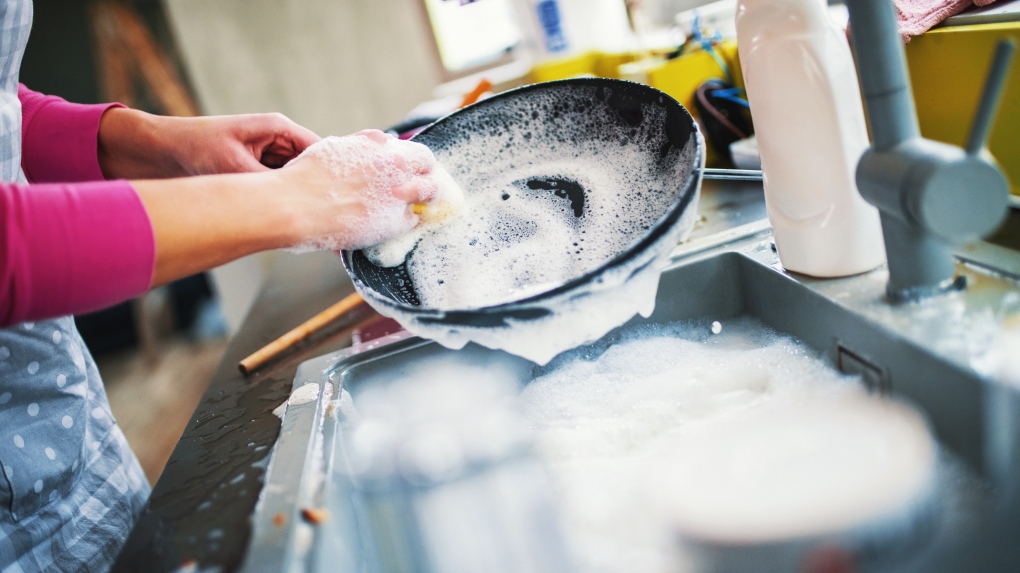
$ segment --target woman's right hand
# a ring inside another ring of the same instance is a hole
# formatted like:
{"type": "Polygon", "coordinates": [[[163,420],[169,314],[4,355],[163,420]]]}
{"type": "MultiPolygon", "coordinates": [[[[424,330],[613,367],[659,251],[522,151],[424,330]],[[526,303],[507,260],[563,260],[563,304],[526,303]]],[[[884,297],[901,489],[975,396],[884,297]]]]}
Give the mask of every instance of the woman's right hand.
{"type": "Polygon", "coordinates": [[[409,231],[419,222],[410,205],[433,200],[439,188],[432,175],[435,159],[430,150],[421,144],[397,140],[378,131],[365,131],[349,136],[328,138],[313,145],[283,168],[258,172],[132,181],[148,213],[156,243],[156,259],[152,285],[160,285],[219,265],[252,253],[275,248],[312,249],[355,249],[370,246],[409,231]]]}
{"type": "Polygon", "coordinates": [[[376,130],[366,130],[352,135],[326,138],[310,147],[298,157],[273,174],[281,180],[281,191],[294,210],[296,234],[293,247],[299,250],[324,249],[336,250],[365,248],[410,231],[418,223],[418,216],[412,212],[411,205],[431,201],[437,193],[437,184],[432,175],[436,160],[431,151],[422,144],[401,140],[376,130]]]}

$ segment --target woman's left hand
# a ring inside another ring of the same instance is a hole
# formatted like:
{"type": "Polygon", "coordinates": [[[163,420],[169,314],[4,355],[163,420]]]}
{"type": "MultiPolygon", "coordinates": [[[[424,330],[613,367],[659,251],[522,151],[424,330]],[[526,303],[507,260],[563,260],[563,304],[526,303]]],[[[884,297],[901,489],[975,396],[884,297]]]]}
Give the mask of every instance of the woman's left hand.
{"type": "Polygon", "coordinates": [[[321,138],[317,135],[280,114],[259,114],[186,118],[159,116],[124,108],[111,108],[102,115],[98,140],[98,158],[104,175],[110,179],[145,179],[262,171],[283,166],[321,138]]]}

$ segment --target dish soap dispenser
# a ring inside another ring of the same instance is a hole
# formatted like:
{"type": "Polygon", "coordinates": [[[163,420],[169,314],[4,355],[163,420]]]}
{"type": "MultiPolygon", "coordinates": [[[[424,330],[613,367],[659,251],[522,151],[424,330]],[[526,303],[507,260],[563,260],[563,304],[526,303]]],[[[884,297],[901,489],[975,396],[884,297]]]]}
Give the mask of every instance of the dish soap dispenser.
{"type": "Polygon", "coordinates": [[[878,211],[861,197],[855,183],[856,166],[869,144],[857,74],[845,34],[830,20],[823,0],[738,0],[736,15],[738,50],[762,164],[766,204],[780,261],[787,270],[819,277],[847,276],[874,269],[886,260],[878,211]]]}

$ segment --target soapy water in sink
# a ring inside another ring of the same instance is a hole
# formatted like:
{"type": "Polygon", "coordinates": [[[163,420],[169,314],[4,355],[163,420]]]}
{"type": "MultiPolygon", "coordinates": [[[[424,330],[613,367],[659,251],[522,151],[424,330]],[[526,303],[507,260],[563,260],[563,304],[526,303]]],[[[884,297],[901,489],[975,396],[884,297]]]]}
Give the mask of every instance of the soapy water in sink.
{"type": "Polygon", "coordinates": [[[534,432],[538,452],[549,468],[580,571],[676,571],[686,555],[677,549],[677,534],[689,541],[741,545],[844,532],[857,533],[871,526],[907,529],[931,498],[937,457],[935,445],[920,414],[900,403],[867,395],[858,379],[841,375],[798,342],[749,320],[723,322],[721,330],[707,322],[632,329],[611,345],[601,343],[561,355],[521,392],[525,414],[534,432]]]}
{"type": "MultiPolygon", "coordinates": [[[[840,374],[804,345],[749,318],[633,327],[598,343],[567,352],[542,369],[497,353],[428,354],[365,379],[342,402],[350,470],[362,480],[389,480],[394,471],[417,484],[437,488],[458,481],[470,467],[500,468],[501,460],[517,455],[529,441],[548,472],[565,533],[580,571],[648,573],[683,570],[693,553],[677,540],[740,546],[831,534],[865,537],[878,529],[881,539],[910,537],[933,503],[945,503],[956,495],[939,476],[961,474],[937,448],[921,415],[902,403],[868,395],[858,379],[840,374]]],[[[487,507],[482,499],[458,498],[457,507],[487,507]]],[[[479,488],[475,496],[510,495],[479,488]]],[[[473,536],[501,535],[496,531],[471,530],[473,536]]],[[[502,527],[510,531],[521,524],[504,521],[502,527]]]]}

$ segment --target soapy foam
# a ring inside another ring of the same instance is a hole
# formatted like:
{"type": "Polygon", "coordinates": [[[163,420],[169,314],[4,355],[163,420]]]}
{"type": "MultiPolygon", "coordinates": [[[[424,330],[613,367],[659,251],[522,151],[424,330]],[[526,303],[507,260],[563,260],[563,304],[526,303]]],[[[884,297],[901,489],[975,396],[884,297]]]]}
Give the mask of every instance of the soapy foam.
{"type": "MultiPolygon", "coordinates": [[[[581,287],[546,297],[536,308],[550,312],[546,317],[524,320],[507,319],[505,327],[477,327],[459,326],[454,328],[421,320],[416,316],[385,305],[373,305],[382,314],[397,319],[405,329],[416,335],[436,341],[449,348],[460,349],[470,341],[490,348],[501,349],[543,365],[565,350],[597,340],[614,328],[624,323],[636,314],[649,318],[654,310],[660,274],[669,261],[668,256],[676,244],[691,229],[696,218],[696,210],[692,207],[686,211],[674,228],[646,251],[618,266],[605,272],[581,287]]],[[[369,292],[365,298],[371,302],[373,294],[369,292]]]]}
{"type": "Polygon", "coordinates": [[[419,217],[419,223],[409,232],[364,250],[365,254],[374,264],[384,267],[392,267],[402,264],[411,250],[420,242],[422,238],[464,214],[466,209],[464,193],[460,186],[443,166],[438,164],[433,168],[432,173],[437,185],[436,197],[427,203],[415,204],[412,209],[419,217]]]}
{"type": "Polygon", "coordinates": [[[319,395],[320,388],[317,383],[307,383],[294,389],[288,401],[289,404],[294,405],[302,405],[313,401],[317,399],[319,395]]]}
{"type": "Polygon", "coordinates": [[[623,120],[592,113],[594,90],[583,94],[558,93],[505,112],[515,117],[500,129],[482,125],[457,145],[436,149],[437,160],[446,167],[465,190],[469,215],[423,235],[406,265],[423,307],[442,309],[468,309],[489,306],[541,292],[594,269],[635,243],[659,220],[676,199],[676,191],[693,167],[693,144],[682,150],[671,146],[663,158],[650,150],[665,149],[665,107],[645,105],[642,124],[623,130],[623,120]],[[561,110],[556,122],[548,125],[530,117],[535,107],[561,110]]]}
{"type": "MultiPolygon", "coordinates": [[[[635,244],[662,219],[678,198],[693,170],[703,166],[702,139],[697,129],[680,148],[668,141],[664,129],[666,109],[663,105],[637,104],[626,114],[606,105],[612,90],[574,85],[505,100],[498,107],[460,112],[455,136],[425,132],[421,136],[465,191],[468,215],[423,235],[404,265],[423,307],[439,309],[474,309],[537,295],[595,270],[635,244]]],[[[648,317],[654,308],[658,277],[675,245],[689,234],[696,220],[696,193],[678,220],[647,248],[572,291],[549,296],[538,303],[548,316],[524,321],[508,320],[505,327],[448,327],[391,306],[379,295],[358,285],[366,299],[382,314],[396,319],[410,332],[458,349],[470,341],[511,352],[543,365],[561,351],[595,340],[638,313],[648,317]]]]}
{"type": "Polygon", "coordinates": [[[823,534],[839,533],[880,518],[909,514],[919,496],[929,492],[935,457],[933,443],[921,416],[901,404],[861,394],[833,400],[807,396],[803,401],[763,405],[738,418],[706,421],[682,440],[678,440],[655,480],[669,476],[668,483],[658,483],[659,490],[668,493],[661,501],[668,506],[677,529],[689,537],[726,543],[759,543],[823,534]]]}
{"type": "MultiPolygon", "coordinates": [[[[394,196],[393,188],[418,178],[422,185],[422,195],[430,197],[436,193],[435,180],[419,177],[433,170],[436,161],[432,153],[425,145],[388,136],[381,143],[365,133],[339,137],[329,136],[307,148],[302,154],[312,156],[323,162],[335,179],[362,186],[360,193],[363,203],[363,211],[351,208],[338,222],[338,230],[326,236],[309,239],[291,250],[296,251],[354,249],[364,248],[405,233],[416,224],[417,219],[406,202],[394,196]]],[[[331,196],[334,201],[340,202],[346,199],[334,191],[331,196]]]]}
{"type": "Polygon", "coordinates": [[[1020,347],[1020,325],[1003,327],[995,336],[993,342],[987,346],[987,350],[979,358],[974,360],[976,369],[984,374],[1014,387],[1020,387],[1020,355],[1017,351],[1020,347]]]}
{"type": "Polygon", "coordinates": [[[674,531],[696,539],[752,542],[777,536],[853,530],[910,508],[928,493],[934,465],[934,445],[920,416],[904,406],[867,396],[856,379],[839,375],[799,343],[749,320],[725,321],[715,336],[710,322],[636,328],[618,338],[561,355],[522,391],[521,397],[541,455],[560,494],[569,534],[582,571],[671,571],[678,567],[674,531]]]}
{"type": "MultiPolygon", "coordinates": [[[[294,387],[290,396],[273,410],[272,413],[283,421],[288,405],[302,405],[316,400],[319,396],[320,386],[316,383],[307,383],[303,385],[294,387]]],[[[332,385],[327,383],[328,390],[327,394],[332,394],[332,385]]]]}
{"type": "Polygon", "coordinates": [[[358,386],[343,414],[347,428],[350,469],[364,480],[384,476],[396,471],[411,479],[441,479],[462,472],[467,465],[501,459],[509,452],[522,449],[527,431],[517,409],[517,397],[526,363],[485,356],[474,362],[462,355],[441,354],[422,357],[414,361],[412,371],[407,373],[388,373],[384,381],[358,386]]]}

